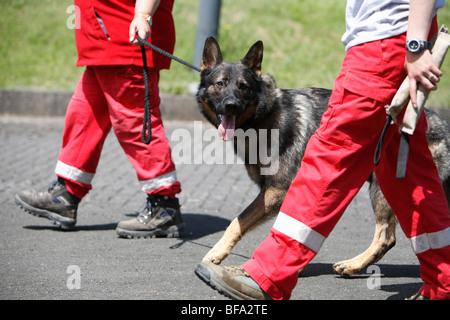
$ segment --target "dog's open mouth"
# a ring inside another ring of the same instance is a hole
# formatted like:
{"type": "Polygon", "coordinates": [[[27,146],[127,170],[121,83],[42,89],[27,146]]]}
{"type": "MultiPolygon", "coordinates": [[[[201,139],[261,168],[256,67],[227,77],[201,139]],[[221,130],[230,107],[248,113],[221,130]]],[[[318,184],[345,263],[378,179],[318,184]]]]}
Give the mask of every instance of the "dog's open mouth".
{"type": "Polygon", "coordinates": [[[222,140],[227,141],[231,140],[233,136],[235,131],[235,127],[236,117],[235,115],[227,115],[223,114],[225,115],[221,115],[220,122],[218,129],[219,134],[222,140]]]}

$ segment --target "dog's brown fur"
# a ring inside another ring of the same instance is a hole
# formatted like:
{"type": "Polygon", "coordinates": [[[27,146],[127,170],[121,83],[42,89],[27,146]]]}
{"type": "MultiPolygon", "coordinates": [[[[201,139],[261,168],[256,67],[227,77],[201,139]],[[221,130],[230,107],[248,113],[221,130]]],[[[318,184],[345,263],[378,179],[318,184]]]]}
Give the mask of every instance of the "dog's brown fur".
{"type": "MultiPolygon", "coordinates": [[[[245,132],[251,129],[259,133],[261,129],[271,130],[276,129],[279,133],[279,149],[278,170],[272,175],[262,175],[260,170],[266,166],[258,159],[257,163],[249,163],[249,143],[245,144],[244,150],[239,150],[235,142],[235,152],[244,158],[247,171],[250,177],[260,188],[260,192],[250,205],[236,218],[232,221],[222,237],[203,259],[218,264],[228,256],[235,245],[247,232],[278,213],[288,188],[298,170],[308,139],[319,126],[321,117],[327,106],[331,91],[317,88],[293,90],[277,89],[273,77],[261,74],[261,67],[263,48],[262,42],[257,42],[252,46],[243,60],[235,63],[227,63],[223,61],[219,46],[213,38],[208,38],[205,43],[203,58],[201,65],[201,81],[197,95],[197,101],[204,116],[215,126],[220,128],[222,121],[229,123],[231,118],[234,122],[233,128],[240,128],[245,132]]],[[[352,275],[381,259],[387,251],[395,245],[395,236],[396,218],[381,192],[373,174],[367,179],[370,184],[370,195],[376,221],[376,226],[373,241],[367,250],[354,258],[336,263],[333,267],[338,274],[345,275],[352,275]]],[[[429,129],[427,133],[430,142],[429,146],[438,169],[449,203],[450,169],[450,131],[446,122],[430,111],[426,110],[429,129]]],[[[269,145],[268,150],[274,149],[269,145]]]]}

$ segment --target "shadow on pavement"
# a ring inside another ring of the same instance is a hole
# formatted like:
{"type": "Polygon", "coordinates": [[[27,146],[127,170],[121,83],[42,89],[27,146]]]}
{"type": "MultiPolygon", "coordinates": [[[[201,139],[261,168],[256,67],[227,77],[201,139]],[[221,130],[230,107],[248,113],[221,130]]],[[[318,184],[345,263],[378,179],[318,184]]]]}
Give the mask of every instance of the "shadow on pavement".
{"type": "MultiPolygon", "coordinates": [[[[336,277],[341,277],[349,280],[354,279],[369,278],[374,274],[370,272],[366,273],[362,272],[362,273],[344,277],[339,275],[334,271],[332,267],[333,263],[315,263],[311,262],[313,263],[308,264],[304,270],[299,277],[303,278],[306,277],[313,277],[323,275],[336,275],[336,277]]],[[[376,265],[379,269],[381,273],[381,277],[392,278],[398,278],[410,277],[415,278],[419,275],[420,267],[419,265],[409,265],[401,264],[403,265],[389,264],[377,264],[376,265]]]]}
{"type": "MultiPolygon", "coordinates": [[[[187,240],[195,240],[214,233],[225,230],[230,223],[230,220],[215,216],[191,213],[183,213],[182,216],[186,226],[186,232],[184,236],[180,237],[180,239],[187,240]]],[[[53,226],[49,220],[49,225],[32,225],[24,226],[23,228],[31,230],[48,230],[69,232],[86,231],[100,231],[115,230],[118,222],[116,223],[112,223],[88,225],[76,225],[72,230],[66,230],[62,229],[58,226],[54,225],[53,226]]],[[[137,213],[130,213],[124,215],[131,217],[137,216],[137,213]]]]}
{"type": "Polygon", "coordinates": [[[117,223],[108,223],[106,224],[85,225],[75,226],[73,229],[69,230],[62,229],[58,226],[54,225],[42,226],[33,226],[35,225],[28,226],[24,226],[23,228],[31,230],[51,230],[61,232],[67,232],[88,231],[102,231],[115,230],[117,225],[117,223]]]}

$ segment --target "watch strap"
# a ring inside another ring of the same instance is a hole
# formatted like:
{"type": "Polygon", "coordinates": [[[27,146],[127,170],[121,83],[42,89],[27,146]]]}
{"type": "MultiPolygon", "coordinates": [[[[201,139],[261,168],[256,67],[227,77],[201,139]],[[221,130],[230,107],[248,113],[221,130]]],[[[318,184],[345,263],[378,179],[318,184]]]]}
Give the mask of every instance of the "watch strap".
{"type": "Polygon", "coordinates": [[[139,17],[143,17],[147,21],[150,26],[152,25],[152,19],[151,15],[143,13],[136,13],[134,17],[134,18],[139,17]]]}

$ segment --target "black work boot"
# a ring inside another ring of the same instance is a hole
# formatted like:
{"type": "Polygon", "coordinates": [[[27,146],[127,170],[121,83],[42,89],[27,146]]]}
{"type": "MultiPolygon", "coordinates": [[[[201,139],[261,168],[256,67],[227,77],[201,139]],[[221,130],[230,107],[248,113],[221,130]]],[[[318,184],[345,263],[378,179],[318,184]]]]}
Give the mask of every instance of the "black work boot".
{"type": "Polygon", "coordinates": [[[15,200],[18,206],[22,208],[27,212],[39,217],[47,218],[63,229],[72,229],[76,223],[77,210],[80,200],[72,194],[68,192],[63,179],[58,178],[47,190],[43,191],[28,190],[22,191],[15,195],[15,200]]]}
{"type": "Polygon", "coordinates": [[[167,196],[155,195],[149,195],[147,199],[147,205],[137,217],[133,219],[119,222],[116,231],[119,236],[128,238],[165,237],[179,237],[184,231],[184,224],[181,215],[179,202],[177,198],[171,198],[167,196]]]}

